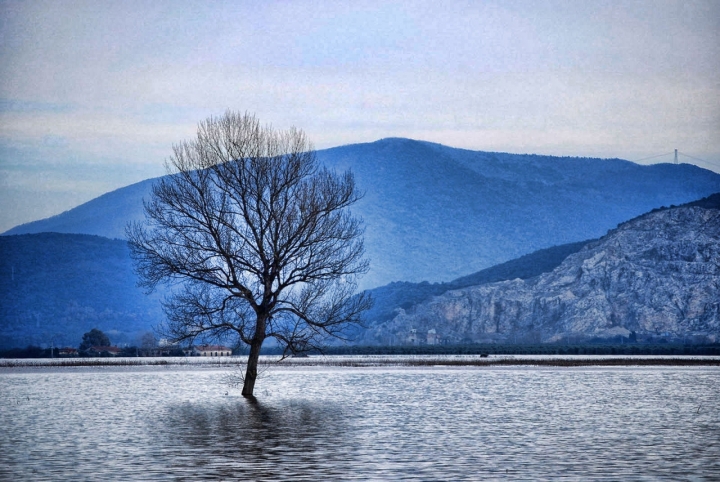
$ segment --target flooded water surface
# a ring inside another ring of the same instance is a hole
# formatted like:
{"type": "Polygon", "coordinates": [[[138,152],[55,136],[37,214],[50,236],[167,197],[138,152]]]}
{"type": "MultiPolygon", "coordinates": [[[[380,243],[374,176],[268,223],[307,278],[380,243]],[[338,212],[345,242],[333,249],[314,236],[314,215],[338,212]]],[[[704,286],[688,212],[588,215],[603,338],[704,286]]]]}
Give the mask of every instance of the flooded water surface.
{"type": "Polygon", "coordinates": [[[270,370],[257,384],[255,403],[246,400],[222,382],[230,368],[157,367],[103,368],[0,369],[0,480],[484,480],[718,480],[720,476],[720,369],[683,367],[551,369],[526,368],[367,368],[297,367],[270,370]]]}

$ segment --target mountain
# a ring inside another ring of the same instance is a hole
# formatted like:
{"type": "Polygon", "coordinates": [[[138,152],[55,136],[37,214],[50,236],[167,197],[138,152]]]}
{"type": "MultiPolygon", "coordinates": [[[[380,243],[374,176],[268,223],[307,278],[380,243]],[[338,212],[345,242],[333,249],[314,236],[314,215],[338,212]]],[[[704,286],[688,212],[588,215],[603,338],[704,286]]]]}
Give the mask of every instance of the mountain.
{"type": "MultiPolygon", "coordinates": [[[[77,346],[84,333],[95,327],[111,335],[113,343],[135,343],[138,336],[159,324],[163,318],[160,301],[163,295],[157,293],[147,296],[135,286],[136,281],[126,242],[90,235],[41,233],[28,235],[11,235],[0,238],[0,349],[48,344],[77,346]]],[[[527,278],[554,269],[568,254],[578,251],[585,243],[575,243],[542,250],[448,283],[420,283],[398,282],[370,291],[376,303],[364,316],[375,323],[392,319],[398,306],[407,308],[446,291],[476,284],[519,277],[527,278]]]]}
{"type": "MultiPolygon", "coordinates": [[[[620,226],[602,239],[547,248],[446,283],[422,283],[396,282],[371,290],[375,305],[364,317],[368,330],[358,333],[358,343],[401,343],[411,327],[422,330],[436,329],[449,341],[488,340],[497,339],[536,340],[541,332],[551,338],[571,331],[578,340],[583,331],[577,328],[547,324],[544,332],[539,331],[541,316],[532,310],[534,306],[552,306],[557,290],[570,289],[594,302],[616,296],[634,296],[634,308],[622,311],[614,305],[596,307],[588,312],[591,319],[626,323],[605,333],[652,335],[653,331],[642,328],[636,312],[651,309],[656,301],[671,300],[697,307],[698,299],[683,300],[696,290],[709,296],[710,309],[676,329],[663,325],[663,333],[703,336],[717,332],[717,295],[720,282],[715,274],[713,278],[693,277],[691,271],[713,273],[718,270],[718,247],[717,218],[696,215],[720,210],[720,194],[681,207],[698,210],[681,217],[673,213],[681,208],[662,208],[620,226]],[[613,290],[598,293],[583,285],[557,288],[556,279],[564,280],[591,265],[584,260],[597,256],[598,249],[617,245],[611,257],[605,255],[606,264],[595,263],[594,275],[610,278],[584,278],[592,286],[614,286],[613,290]],[[648,286],[621,284],[612,280],[622,277],[608,272],[610,258],[616,264],[625,263],[637,272],[643,267],[641,279],[655,284],[648,286]],[[514,317],[520,310],[518,300],[524,300],[526,320],[516,326],[514,317]],[[488,309],[497,316],[489,321],[467,320],[488,309]],[[616,232],[623,233],[624,244],[636,250],[618,251],[616,232]],[[644,264],[633,258],[644,250],[650,251],[644,264]],[[493,323],[502,328],[499,335],[492,331],[493,323]],[[655,269],[652,259],[663,261],[655,269]],[[504,300],[510,300],[511,307],[503,305],[504,300]],[[453,309],[444,306],[449,299],[453,309]],[[655,298],[647,299],[647,293],[654,294],[655,298]]],[[[147,296],[137,287],[126,242],[88,235],[41,233],[41,234],[0,236],[0,349],[30,345],[78,345],[83,333],[94,327],[108,333],[114,343],[135,343],[139,335],[161,322],[163,316],[160,304],[163,292],[147,296]]],[[[562,308],[567,315],[580,319],[588,306],[562,308]]],[[[668,311],[676,308],[662,305],[668,311]]]]}
{"type": "Polygon", "coordinates": [[[125,226],[131,220],[143,220],[143,198],[149,198],[153,184],[158,178],[139,182],[102,195],[88,202],[55,216],[21,225],[7,231],[2,235],[33,234],[47,232],[95,235],[113,239],[125,239],[125,226]]]}
{"type": "MultiPolygon", "coordinates": [[[[403,282],[394,282],[384,286],[368,290],[373,300],[373,306],[363,314],[363,323],[367,326],[375,325],[392,320],[397,313],[398,309],[409,310],[433,297],[449,291],[482,284],[513,279],[527,279],[551,271],[562,263],[567,256],[577,252],[585,246],[589,241],[584,241],[543,249],[518,258],[445,283],[430,283],[426,281],[421,283],[403,282]]],[[[371,337],[364,337],[365,333],[361,329],[359,342],[371,344],[392,344],[392,339],[375,339],[371,337]]]]}
{"type": "Polygon", "coordinates": [[[448,291],[407,310],[399,309],[394,319],[371,328],[372,335],[376,340],[392,337],[402,342],[413,329],[422,334],[433,328],[448,341],[586,341],[594,339],[629,338],[669,340],[716,341],[720,338],[720,193],[698,202],[679,207],[659,209],[624,223],[565,259],[557,268],[533,278],[508,280],[448,291]]]}
{"type": "MultiPolygon", "coordinates": [[[[340,170],[352,168],[359,186],[366,194],[354,209],[366,222],[366,247],[372,270],[362,279],[362,288],[372,288],[396,281],[448,281],[544,248],[598,237],[617,224],[661,205],[680,204],[720,191],[720,175],[691,165],[663,165],[643,166],[617,159],[598,159],[509,154],[463,150],[421,141],[392,138],[371,143],[350,145],[318,151],[318,159],[327,166],[340,170]]],[[[52,232],[95,234],[111,238],[124,238],[124,225],[129,221],[142,219],[142,197],[148,195],[152,179],[114,191],[57,216],[14,228],[4,234],[52,232]]]]}
{"type": "Polygon", "coordinates": [[[21,347],[32,345],[78,346],[84,333],[96,327],[107,333],[114,344],[134,343],[136,338],[161,320],[160,294],[146,296],[136,285],[136,277],[132,269],[127,242],[120,240],[112,240],[98,236],[49,233],[28,235],[0,236],[0,348],[21,347]]]}

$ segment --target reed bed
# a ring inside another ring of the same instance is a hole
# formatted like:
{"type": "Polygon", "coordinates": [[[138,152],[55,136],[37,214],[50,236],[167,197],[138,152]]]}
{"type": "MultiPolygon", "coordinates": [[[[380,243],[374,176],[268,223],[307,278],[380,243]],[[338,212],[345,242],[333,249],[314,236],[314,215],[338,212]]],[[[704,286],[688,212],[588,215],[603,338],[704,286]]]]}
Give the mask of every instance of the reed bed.
{"type": "Polygon", "coordinates": [[[220,358],[209,358],[200,362],[185,358],[146,358],[142,357],[134,358],[126,358],[77,358],[55,359],[0,359],[0,368],[35,367],[124,367],[151,366],[192,366],[196,367],[211,366],[231,366],[244,365],[244,359],[232,357],[220,358]]]}
{"type": "Polygon", "coordinates": [[[318,364],[326,366],[355,367],[384,366],[403,366],[418,367],[441,366],[530,366],[563,367],[610,366],[720,366],[720,359],[713,360],[699,359],[637,359],[625,358],[603,359],[525,359],[499,358],[497,359],[475,360],[414,360],[381,362],[383,361],[347,361],[329,362],[318,364]]]}
{"type": "MultiPolygon", "coordinates": [[[[571,357],[521,357],[497,355],[487,357],[471,356],[318,356],[303,358],[288,358],[281,361],[276,357],[262,356],[259,363],[264,366],[291,367],[347,367],[351,368],[374,367],[425,367],[444,366],[448,367],[521,366],[562,367],[620,366],[720,366],[720,357],[691,357],[687,356],[659,357],[639,356],[613,357],[593,356],[571,357]]],[[[222,367],[236,367],[245,365],[245,357],[234,357],[184,358],[76,358],[54,359],[0,359],[0,368],[83,367],[128,367],[151,366],[222,367]]]]}

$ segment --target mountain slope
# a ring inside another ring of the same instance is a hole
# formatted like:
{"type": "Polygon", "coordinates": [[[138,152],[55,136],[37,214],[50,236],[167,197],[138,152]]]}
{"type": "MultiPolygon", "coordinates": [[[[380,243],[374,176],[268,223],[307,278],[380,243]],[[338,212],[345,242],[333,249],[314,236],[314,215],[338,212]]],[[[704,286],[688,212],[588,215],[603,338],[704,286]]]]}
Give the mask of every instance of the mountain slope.
{"type": "MultiPolygon", "coordinates": [[[[57,345],[77,345],[83,333],[96,326],[110,334],[114,343],[133,343],[138,333],[150,330],[161,322],[160,294],[145,296],[135,285],[135,277],[126,243],[121,240],[111,240],[97,236],[49,233],[0,237],[0,306],[0,348],[20,347],[49,344],[52,340],[57,345]]],[[[519,277],[526,278],[554,269],[568,254],[580,250],[582,242],[539,251],[448,283],[418,283],[398,282],[370,291],[376,303],[364,316],[369,325],[392,319],[397,307],[407,308],[446,291],[476,284],[519,277]]]]}
{"type": "Polygon", "coordinates": [[[129,220],[141,220],[143,216],[143,206],[142,199],[150,197],[152,185],[155,179],[148,179],[105,194],[88,202],[55,216],[21,225],[7,231],[2,235],[33,234],[48,232],[95,235],[113,239],[125,239],[125,226],[129,220]]]}
{"type": "MultiPolygon", "coordinates": [[[[351,168],[360,187],[367,193],[354,210],[366,221],[366,246],[372,269],[361,282],[364,289],[396,281],[448,281],[543,248],[598,237],[621,222],[659,206],[687,202],[720,190],[720,175],[689,165],[665,165],[641,166],[625,161],[476,152],[405,139],[384,139],[373,143],[349,145],[317,152],[319,160],[330,167],[340,170],[351,168]]],[[[116,239],[124,236],[123,227],[127,221],[142,219],[142,196],[147,195],[152,181],[148,180],[107,194],[58,216],[12,229],[5,234],[33,233],[47,231],[96,234],[116,239]]]]}
{"type": "Polygon", "coordinates": [[[147,296],[137,287],[126,241],[108,239],[96,236],[48,233],[30,235],[0,236],[0,347],[23,347],[30,344],[41,345],[48,344],[77,346],[85,332],[96,326],[109,335],[113,343],[132,343],[137,334],[148,330],[161,319],[160,294],[147,296]]]}
{"type": "Polygon", "coordinates": [[[435,328],[449,340],[500,340],[556,341],[571,337],[575,340],[627,336],[634,331],[638,336],[682,339],[689,336],[712,341],[720,338],[720,193],[701,202],[673,208],[656,210],[620,225],[605,236],[566,258],[561,265],[552,271],[527,280],[517,279],[449,291],[418,306],[410,312],[401,311],[392,321],[375,328],[376,337],[391,334],[400,338],[412,328],[422,331],[435,328]]]}
{"type": "MultiPolygon", "coordinates": [[[[363,313],[363,321],[366,326],[376,325],[393,319],[398,309],[409,310],[433,297],[449,291],[477,285],[513,279],[528,279],[553,270],[563,262],[569,255],[577,252],[585,246],[590,240],[543,249],[446,283],[427,283],[395,282],[368,291],[373,300],[373,306],[367,311],[363,313]]],[[[366,333],[359,333],[358,343],[375,344],[386,344],[391,343],[391,339],[374,339],[372,330],[366,333]]]]}
{"type": "MultiPolygon", "coordinates": [[[[718,304],[719,278],[691,278],[677,273],[711,273],[718,268],[718,232],[704,230],[718,228],[711,216],[703,226],[703,217],[695,213],[720,211],[720,194],[682,207],[699,210],[684,217],[664,217],[680,208],[664,208],[623,224],[600,240],[558,246],[542,250],[446,283],[420,283],[398,282],[372,290],[376,304],[364,317],[369,329],[357,335],[361,343],[399,343],[410,328],[425,329],[435,328],[450,341],[502,339],[536,339],[542,334],[547,338],[569,332],[584,333],[571,325],[558,327],[549,322],[541,324],[543,309],[555,306],[549,318],[580,320],[584,316],[620,326],[618,333],[627,335],[627,330],[651,334],[633,313],[653,310],[658,301],[675,300],[685,312],[697,311],[697,299],[686,300],[689,293],[709,293],[718,304]],[[633,247],[647,258],[641,263],[616,246],[613,255],[604,257],[605,264],[595,263],[596,269],[583,277],[593,289],[579,285],[557,288],[557,279],[568,280],[592,264],[584,261],[597,255],[597,248],[611,244],[615,232],[623,232],[633,247]],[[632,299],[646,307],[623,311],[615,305],[576,305],[580,308],[558,304],[559,296],[552,290],[570,290],[593,303],[617,296],[632,299]],[[624,278],[635,279],[626,273],[648,270],[639,278],[654,285],[621,284],[613,280],[610,259],[626,268],[624,278]],[[488,322],[470,318],[485,312],[493,313],[488,322]],[[614,291],[597,292],[598,287],[613,285],[614,291]],[[646,219],[644,227],[636,233],[638,220],[646,219]],[[655,258],[663,262],[666,268],[653,266],[655,258]],[[678,244],[674,240],[679,234],[688,238],[678,244]],[[680,258],[673,264],[662,260],[670,257],[680,258]],[[651,293],[656,297],[646,299],[644,294],[651,293]],[[499,333],[492,332],[494,326],[500,326],[499,333]]],[[[96,236],[43,233],[0,237],[0,349],[31,344],[77,345],[83,333],[94,327],[102,329],[117,343],[133,343],[139,333],[149,330],[163,319],[159,300],[163,293],[146,296],[137,288],[126,242],[96,236]]],[[[712,307],[678,329],[663,325],[660,333],[687,334],[712,333],[712,307]]],[[[662,305],[671,311],[678,307],[662,305]]]]}

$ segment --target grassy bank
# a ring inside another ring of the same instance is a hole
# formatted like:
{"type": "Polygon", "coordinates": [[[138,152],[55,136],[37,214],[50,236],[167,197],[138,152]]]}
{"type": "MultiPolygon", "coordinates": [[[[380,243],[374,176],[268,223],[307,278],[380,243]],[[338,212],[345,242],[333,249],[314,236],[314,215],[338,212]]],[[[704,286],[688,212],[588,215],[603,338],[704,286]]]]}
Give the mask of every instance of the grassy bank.
{"type": "Polygon", "coordinates": [[[654,344],[635,343],[631,344],[580,344],[576,345],[558,344],[474,344],[457,345],[385,346],[354,346],[328,347],[323,352],[328,355],[478,355],[482,354],[497,355],[615,355],[619,356],[634,355],[673,356],[679,355],[694,356],[720,356],[720,344],[693,345],[664,343],[654,344]]]}
{"type": "MultiPolygon", "coordinates": [[[[619,357],[597,356],[525,356],[491,355],[486,357],[467,355],[406,356],[388,355],[357,355],[355,356],[316,356],[301,358],[289,358],[281,361],[276,357],[261,357],[260,364],[267,366],[290,367],[417,367],[444,366],[451,367],[474,366],[532,366],[555,367],[616,366],[720,366],[720,357],[661,356],[635,356],[619,357]]],[[[67,367],[124,367],[157,366],[218,367],[244,366],[245,356],[233,357],[186,358],[178,357],[156,358],[79,358],[57,359],[0,359],[0,368],[67,367]]]]}

